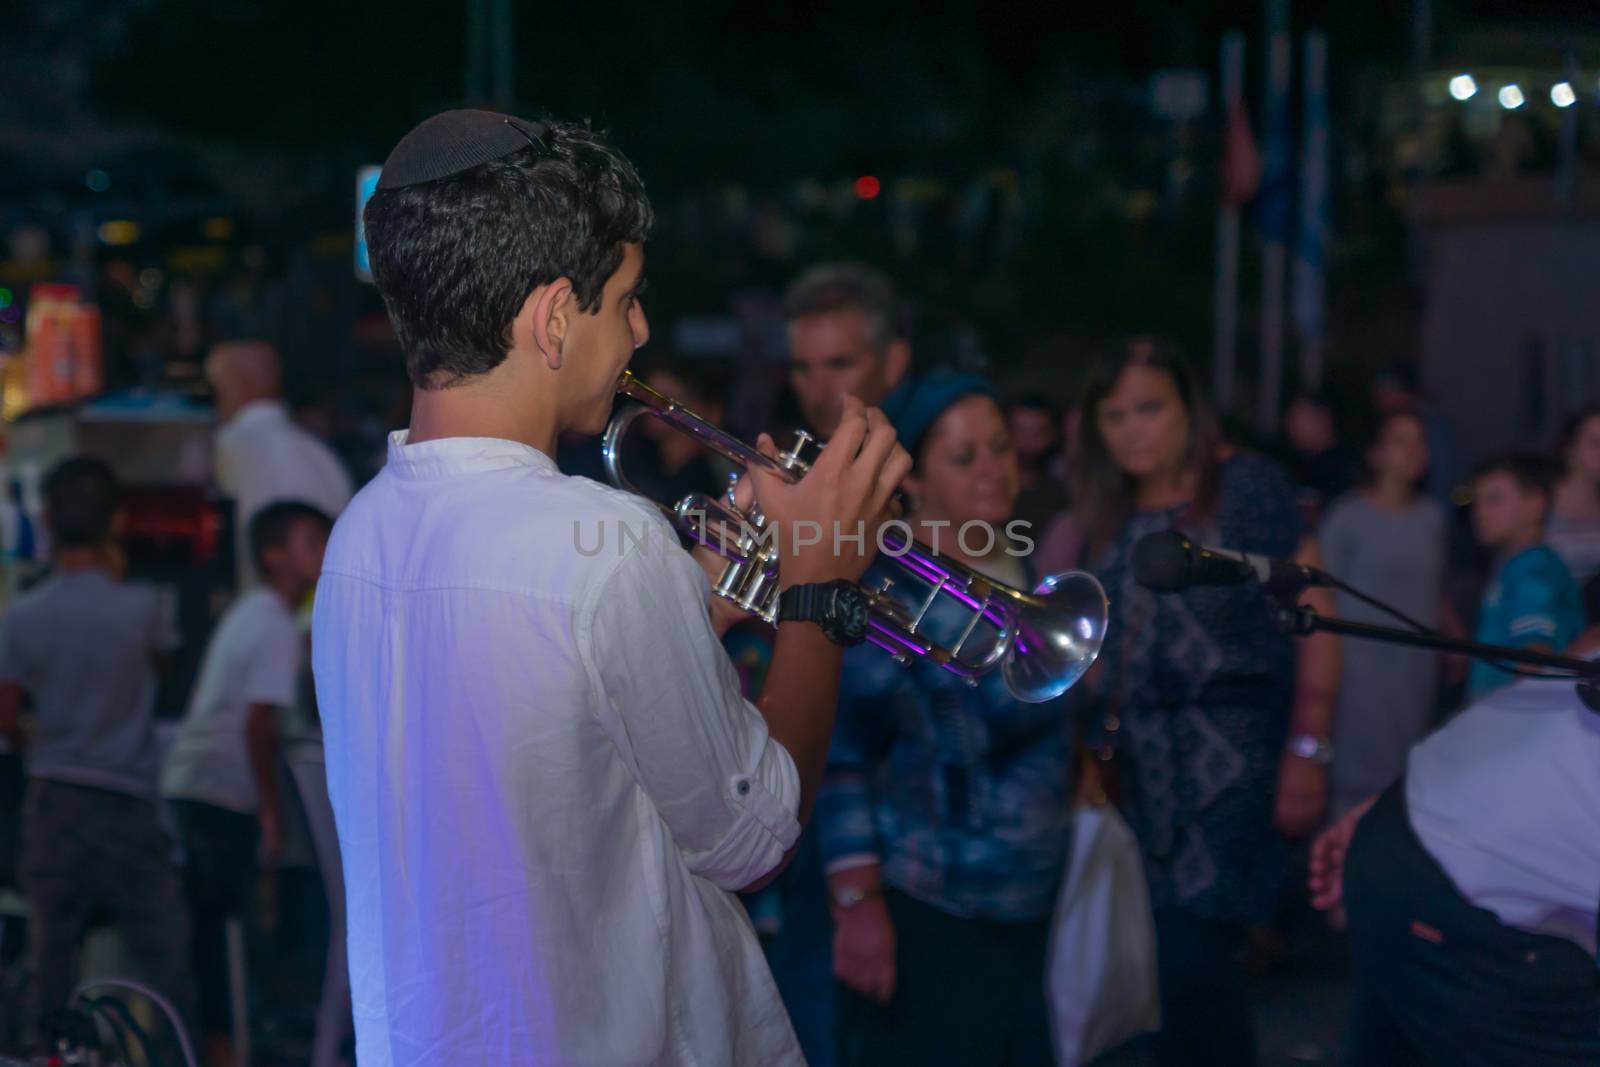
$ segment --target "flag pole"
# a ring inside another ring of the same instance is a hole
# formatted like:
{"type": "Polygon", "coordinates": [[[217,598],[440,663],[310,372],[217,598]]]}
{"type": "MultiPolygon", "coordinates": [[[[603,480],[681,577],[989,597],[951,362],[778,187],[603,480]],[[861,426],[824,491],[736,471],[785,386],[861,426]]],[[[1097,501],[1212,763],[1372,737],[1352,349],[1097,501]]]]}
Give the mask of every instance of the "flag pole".
{"type": "Polygon", "coordinates": [[[1325,346],[1326,261],[1328,240],[1329,182],[1328,54],[1326,34],[1318,29],[1305,33],[1303,51],[1303,140],[1299,224],[1296,231],[1292,305],[1300,357],[1300,380],[1302,387],[1313,390],[1322,387],[1325,346]]]}
{"type": "Polygon", "coordinates": [[[1257,423],[1264,436],[1277,433],[1284,363],[1285,279],[1287,260],[1287,233],[1290,223],[1290,160],[1287,111],[1292,47],[1289,32],[1289,0],[1267,0],[1267,28],[1266,83],[1264,87],[1264,167],[1260,223],[1264,238],[1262,296],[1260,314],[1260,358],[1257,423]]]}
{"type": "MultiPolygon", "coordinates": [[[[1234,407],[1238,314],[1238,287],[1241,215],[1240,202],[1226,186],[1228,177],[1224,174],[1224,190],[1219,198],[1213,314],[1212,394],[1218,410],[1227,414],[1234,407]]],[[[1239,31],[1230,31],[1222,37],[1220,69],[1220,99],[1226,140],[1231,134],[1231,125],[1242,109],[1245,49],[1244,34],[1239,31]]]]}

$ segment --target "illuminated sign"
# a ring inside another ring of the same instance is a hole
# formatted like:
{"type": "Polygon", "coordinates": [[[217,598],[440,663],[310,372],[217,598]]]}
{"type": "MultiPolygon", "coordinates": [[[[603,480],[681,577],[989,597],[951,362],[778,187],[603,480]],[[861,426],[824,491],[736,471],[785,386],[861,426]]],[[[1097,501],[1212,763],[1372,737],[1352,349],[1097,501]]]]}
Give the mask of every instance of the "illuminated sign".
{"type": "Polygon", "coordinates": [[[375,191],[382,168],[373,164],[360,167],[356,175],[354,268],[357,278],[369,283],[373,282],[364,229],[363,216],[365,205],[375,191]]]}

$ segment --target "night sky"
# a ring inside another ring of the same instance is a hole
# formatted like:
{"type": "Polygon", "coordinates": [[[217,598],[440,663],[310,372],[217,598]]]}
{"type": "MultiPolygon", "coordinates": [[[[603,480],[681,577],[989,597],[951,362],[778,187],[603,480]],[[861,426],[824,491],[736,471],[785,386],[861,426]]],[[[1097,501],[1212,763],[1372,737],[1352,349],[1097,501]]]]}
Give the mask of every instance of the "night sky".
{"type": "MultiPolygon", "coordinates": [[[[1142,74],[1166,66],[1214,66],[1218,33],[1235,25],[1259,33],[1262,5],[1187,1],[999,5],[822,2],[804,5],[691,4],[516,5],[516,92],[523,110],[587,116],[616,130],[662,181],[678,170],[800,173],[833,162],[817,153],[921,155],[946,146],[942,127],[960,126],[969,151],[993,150],[1021,105],[1064,68],[1087,77],[1142,74]]],[[[95,50],[90,92],[96,111],[195,135],[297,150],[362,147],[376,152],[429,110],[463,102],[464,4],[307,0],[160,0],[128,6],[121,29],[95,50]]],[[[1410,55],[1411,0],[1303,0],[1293,6],[1296,29],[1316,25],[1330,30],[1336,72],[1387,66],[1402,70],[1410,55]]],[[[1434,15],[1438,52],[1447,54],[1456,31],[1501,20],[1600,27],[1600,5],[1550,0],[1437,0],[1434,15]]]]}

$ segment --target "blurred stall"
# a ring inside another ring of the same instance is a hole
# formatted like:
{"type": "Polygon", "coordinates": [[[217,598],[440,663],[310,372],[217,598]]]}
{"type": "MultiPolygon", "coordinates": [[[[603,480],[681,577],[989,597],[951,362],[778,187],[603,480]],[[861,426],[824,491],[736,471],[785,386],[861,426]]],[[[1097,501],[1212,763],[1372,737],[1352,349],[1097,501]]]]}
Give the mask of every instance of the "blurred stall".
{"type": "Polygon", "coordinates": [[[129,576],[161,585],[172,599],[186,643],[163,684],[157,708],[164,717],[181,714],[210,625],[231,587],[230,514],[210,491],[211,410],[196,398],[179,392],[135,392],[95,396],[101,386],[98,312],[71,287],[38,285],[28,295],[25,346],[0,369],[5,419],[0,435],[0,537],[5,573],[0,595],[8,598],[37,578],[49,558],[48,532],[43,521],[42,480],[53,465],[69,455],[90,455],[108,462],[123,485],[123,544],[129,576]]]}

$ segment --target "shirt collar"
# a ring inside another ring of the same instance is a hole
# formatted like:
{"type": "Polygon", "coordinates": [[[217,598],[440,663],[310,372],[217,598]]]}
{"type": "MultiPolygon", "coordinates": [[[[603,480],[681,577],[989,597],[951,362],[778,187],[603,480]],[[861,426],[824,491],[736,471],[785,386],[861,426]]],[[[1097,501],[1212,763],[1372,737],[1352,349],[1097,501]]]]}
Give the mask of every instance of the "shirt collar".
{"type": "Polygon", "coordinates": [[[527,466],[547,475],[560,473],[553,459],[532,446],[502,438],[482,437],[448,437],[412,444],[408,443],[409,430],[397,430],[389,434],[387,467],[399,477],[420,480],[527,466]]]}

